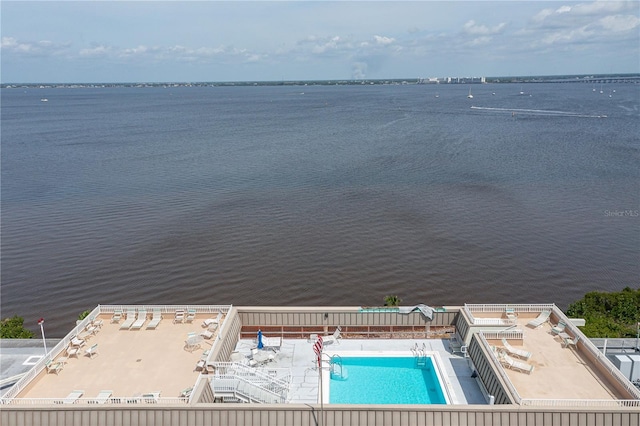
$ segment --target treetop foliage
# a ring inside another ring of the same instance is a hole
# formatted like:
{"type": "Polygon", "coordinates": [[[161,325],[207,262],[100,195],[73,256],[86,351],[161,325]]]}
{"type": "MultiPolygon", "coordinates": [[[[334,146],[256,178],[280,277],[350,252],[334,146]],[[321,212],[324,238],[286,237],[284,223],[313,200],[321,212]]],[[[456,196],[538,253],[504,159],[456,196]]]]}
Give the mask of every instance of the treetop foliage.
{"type": "Polygon", "coordinates": [[[583,298],[569,305],[566,311],[567,316],[577,318],[584,318],[587,324],[580,328],[587,337],[596,338],[613,338],[636,337],[638,322],[640,322],[640,288],[634,289],[627,287],[619,292],[601,292],[595,291],[587,293],[583,298]]]}
{"type": "Polygon", "coordinates": [[[28,329],[24,328],[24,319],[16,315],[11,318],[6,318],[0,321],[0,338],[7,338],[26,339],[34,337],[34,333],[28,329]]]}

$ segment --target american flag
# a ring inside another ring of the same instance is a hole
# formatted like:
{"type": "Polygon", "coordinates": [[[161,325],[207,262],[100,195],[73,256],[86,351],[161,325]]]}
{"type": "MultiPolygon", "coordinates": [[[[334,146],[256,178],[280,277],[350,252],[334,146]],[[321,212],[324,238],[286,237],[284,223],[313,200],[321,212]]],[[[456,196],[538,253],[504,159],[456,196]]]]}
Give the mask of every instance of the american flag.
{"type": "Polygon", "coordinates": [[[318,336],[317,340],[316,341],[313,346],[313,349],[317,356],[318,362],[319,363],[320,363],[321,355],[323,348],[323,340],[321,336],[318,336]]]}

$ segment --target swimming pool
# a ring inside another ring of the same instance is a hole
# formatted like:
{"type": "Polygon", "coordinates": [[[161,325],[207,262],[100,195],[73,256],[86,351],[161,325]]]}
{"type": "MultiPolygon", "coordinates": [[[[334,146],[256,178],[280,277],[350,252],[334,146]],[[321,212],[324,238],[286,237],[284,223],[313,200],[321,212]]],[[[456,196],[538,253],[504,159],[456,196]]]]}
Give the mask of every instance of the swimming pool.
{"type": "Polygon", "coordinates": [[[441,378],[439,361],[433,353],[421,358],[419,363],[414,355],[409,352],[368,353],[356,352],[343,353],[338,352],[331,354],[334,365],[331,370],[324,371],[323,382],[329,384],[324,390],[324,402],[336,404],[446,404],[450,402],[441,378]]]}

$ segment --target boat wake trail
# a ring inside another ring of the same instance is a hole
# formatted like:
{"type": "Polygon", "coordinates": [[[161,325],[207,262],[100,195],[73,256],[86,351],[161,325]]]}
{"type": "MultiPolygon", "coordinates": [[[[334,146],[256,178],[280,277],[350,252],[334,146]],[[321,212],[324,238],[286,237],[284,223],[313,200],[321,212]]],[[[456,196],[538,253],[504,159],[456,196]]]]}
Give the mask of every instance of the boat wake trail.
{"type": "Polygon", "coordinates": [[[471,109],[477,110],[498,112],[511,113],[513,114],[511,115],[522,114],[530,115],[547,116],[580,117],[585,118],[606,118],[606,115],[594,115],[565,111],[544,110],[534,109],[503,108],[489,107],[481,107],[471,106],[471,109]]]}

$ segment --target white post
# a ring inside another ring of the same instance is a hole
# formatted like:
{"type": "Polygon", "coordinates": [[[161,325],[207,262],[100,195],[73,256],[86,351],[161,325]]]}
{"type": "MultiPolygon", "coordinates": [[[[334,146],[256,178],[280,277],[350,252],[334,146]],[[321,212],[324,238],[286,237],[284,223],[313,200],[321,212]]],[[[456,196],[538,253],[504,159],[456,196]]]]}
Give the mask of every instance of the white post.
{"type": "Polygon", "coordinates": [[[44,318],[40,318],[38,322],[39,326],[40,325],[43,341],[44,349],[45,353],[45,357],[46,357],[48,353],[46,345],[46,341],[43,326],[44,322],[44,318]]]}
{"type": "Polygon", "coordinates": [[[319,373],[320,375],[319,379],[320,383],[320,426],[324,426],[324,422],[323,403],[323,382],[322,378],[323,374],[322,367],[322,361],[321,357],[322,351],[318,356],[319,373]]]}
{"type": "Polygon", "coordinates": [[[604,339],[603,354],[606,355],[607,345],[607,343],[608,339],[606,338],[604,339]]]}

